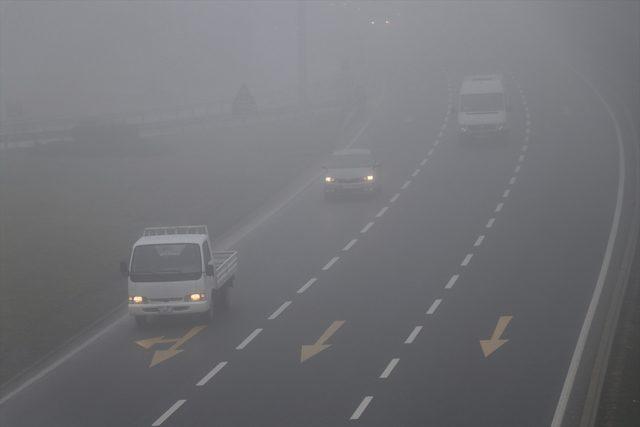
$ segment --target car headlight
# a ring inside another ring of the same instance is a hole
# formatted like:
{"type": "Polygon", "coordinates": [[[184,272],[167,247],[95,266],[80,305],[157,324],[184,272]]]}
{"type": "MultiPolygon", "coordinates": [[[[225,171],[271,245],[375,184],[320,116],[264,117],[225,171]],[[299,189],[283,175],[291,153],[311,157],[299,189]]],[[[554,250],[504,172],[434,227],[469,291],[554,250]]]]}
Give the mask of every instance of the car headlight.
{"type": "Polygon", "coordinates": [[[374,176],[373,175],[369,175],[365,177],[365,180],[369,182],[373,181],[374,180],[374,176]]]}
{"type": "Polygon", "coordinates": [[[188,294],[184,299],[188,302],[200,302],[205,300],[206,298],[206,294],[202,293],[191,293],[193,294],[188,294]]]}
{"type": "Polygon", "coordinates": [[[325,178],[325,182],[327,183],[331,183],[335,181],[335,179],[334,178],[330,176],[326,176],[325,178]]]}
{"type": "Polygon", "coordinates": [[[462,133],[466,133],[468,130],[467,126],[462,126],[461,125],[460,130],[462,133]]]}
{"type": "Polygon", "coordinates": [[[142,296],[136,295],[134,296],[128,296],[129,304],[143,304],[147,302],[146,298],[142,296]]]}

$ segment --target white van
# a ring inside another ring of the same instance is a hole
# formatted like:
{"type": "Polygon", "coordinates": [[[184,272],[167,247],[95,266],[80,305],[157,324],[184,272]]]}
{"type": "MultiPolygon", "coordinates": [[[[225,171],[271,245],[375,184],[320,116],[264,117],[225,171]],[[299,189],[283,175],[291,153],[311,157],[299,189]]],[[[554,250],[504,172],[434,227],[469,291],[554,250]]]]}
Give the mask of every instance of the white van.
{"type": "Polygon", "coordinates": [[[500,75],[469,76],[463,80],[460,91],[458,103],[458,120],[459,136],[461,141],[467,141],[473,137],[506,137],[508,130],[508,120],[507,113],[510,109],[500,75]]]}

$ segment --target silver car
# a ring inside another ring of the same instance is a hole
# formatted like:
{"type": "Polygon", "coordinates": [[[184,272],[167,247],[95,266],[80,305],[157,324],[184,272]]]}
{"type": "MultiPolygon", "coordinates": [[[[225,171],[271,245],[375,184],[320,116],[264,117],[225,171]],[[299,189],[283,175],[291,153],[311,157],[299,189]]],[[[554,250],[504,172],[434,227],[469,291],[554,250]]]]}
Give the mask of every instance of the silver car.
{"type": "Polygon", "coordinates": [[[326,166],[324,166],[324,193],[326,198],[338,193],[377,193],[380,189],[380,176],[379,172],[380,166],[374,159],[369,149],[346,149],[334,152],[326,166]]]}

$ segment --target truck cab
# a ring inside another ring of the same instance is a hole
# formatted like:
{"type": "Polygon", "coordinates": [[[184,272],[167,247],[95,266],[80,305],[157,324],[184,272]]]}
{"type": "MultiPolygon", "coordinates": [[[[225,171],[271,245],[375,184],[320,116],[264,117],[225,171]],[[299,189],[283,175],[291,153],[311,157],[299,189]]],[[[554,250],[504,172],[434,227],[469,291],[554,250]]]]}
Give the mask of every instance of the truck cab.
{"type": "Polygon", "coordinates": [[[195,315],[208,321],[212,319],[215,310],[228,308],[230,304],[230,293],[237,267],[237,255],[236,251],[212,253],[211,243],[206,226],[179,226],[175,227],[157,227],[147,228],[133,246],[129,260],[121,263],[121,271],[128,279],[128,304],[129,312],[140,326],[152,318],[160,316],[195,315]]]}

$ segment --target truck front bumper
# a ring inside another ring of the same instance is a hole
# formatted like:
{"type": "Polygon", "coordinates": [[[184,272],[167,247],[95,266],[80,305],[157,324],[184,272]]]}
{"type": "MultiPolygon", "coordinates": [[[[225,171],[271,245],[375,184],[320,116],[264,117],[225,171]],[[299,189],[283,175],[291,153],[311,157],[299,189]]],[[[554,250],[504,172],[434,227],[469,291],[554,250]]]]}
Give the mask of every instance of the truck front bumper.
{"type": "Polygon", "coordinates": [[[181,302],[159,303],[135,304],[129,304],[129,314],[135,316],[148,315],[167,316],[191,314],[203,313],[209,310],[210,305],[209,301],[204,301],[200,302],[181,302]]]}

